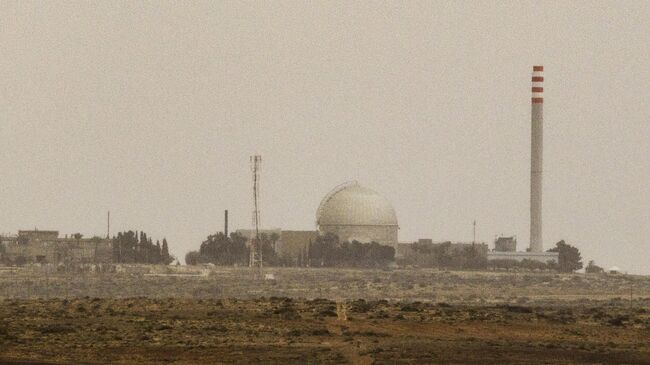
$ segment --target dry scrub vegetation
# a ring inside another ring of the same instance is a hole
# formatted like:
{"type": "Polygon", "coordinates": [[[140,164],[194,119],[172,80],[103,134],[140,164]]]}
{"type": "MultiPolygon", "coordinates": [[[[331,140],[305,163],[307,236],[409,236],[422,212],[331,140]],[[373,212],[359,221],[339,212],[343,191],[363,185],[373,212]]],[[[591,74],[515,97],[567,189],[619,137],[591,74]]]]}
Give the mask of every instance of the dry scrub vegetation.
{"type": "Polygon", "coordinates": [[[494,303],[551,302],[571,300],[629,299],[630,291],[634,298],[650,297],[650,277],[627,275],[596,275],[544,273],[466,272],[428,270],[424,269],[412,270],[319,269],[279,268],[265,269],[264,273],[272,273],[275,280],[258,281],[249,268],[197,267],[126,266],[114,273],[72,272],[48,272],[42,268],[27,268],[12,270],[0,270],[0,298],[68,298],[85,297],[115,298],[144,296],[151,298],[244,298],[272,297],[349,299],[390,300],[460,303],[494,303]]]}
{"type": "Polygon", "coordinates": [[[162,363],[185,364],[242,363],[473,363],[491,364],[514,363],[619,363],[650,364],[650,278],[637,276],[587,275],[562,275],[543,273],[517,273],[444,272],[428,270],[390,271],[324,269],[272,269],[276,280],[256,281],[248,269],[209,268],[205,269],[135,267],[119,273],[99,275],[88,273],[42,275],[36,268],[0,272],[0,363],[162,363]]]}

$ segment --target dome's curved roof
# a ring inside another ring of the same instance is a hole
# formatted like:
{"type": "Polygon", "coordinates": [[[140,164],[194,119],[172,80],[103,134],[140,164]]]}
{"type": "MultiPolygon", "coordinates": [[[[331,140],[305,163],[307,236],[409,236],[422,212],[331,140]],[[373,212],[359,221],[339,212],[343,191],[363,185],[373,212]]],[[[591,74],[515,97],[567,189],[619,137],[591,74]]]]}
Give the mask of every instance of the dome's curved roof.
{"type": "Polygon", "coordinates": [[[351,182],[340,185],[334,189],[324,197],[317,211],[317,225],[363,225],[398,226],[396,215],[392,205],[388,200],[373,190],[361,186],[356,182],[351,182]]]}

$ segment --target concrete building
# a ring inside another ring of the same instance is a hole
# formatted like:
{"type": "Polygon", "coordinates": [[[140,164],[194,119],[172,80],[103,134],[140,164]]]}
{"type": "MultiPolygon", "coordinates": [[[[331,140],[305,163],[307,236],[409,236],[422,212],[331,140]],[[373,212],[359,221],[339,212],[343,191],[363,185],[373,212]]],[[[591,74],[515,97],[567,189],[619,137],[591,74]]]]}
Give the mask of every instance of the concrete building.
{"type": "Polygon", "coordinates": [[[82,238],[79,234],[59,238],[59,231],[49,231],[29,230],[27,231],[19,231],[16,236],[0,236],[0,261],[11,264],[36,263],[66,264],[75,263],[108,263],[113,261],[112,240],[103,238],[82,238]]]}
{"type": "Polygon", "coordinates": [[[505,237],[501,236],[497,238],[496,238],[494,242],[494,247],[495,245],[494,251],[499,252],[514,252],[516,251],[517,241],[516,237],[513,236],[509,237],[505,237]]]}
{"type": "Polygon", "coordinates": [[[453,242],[449,241],[439,242],[435,242],[431,239],[418,239],[418,242],[408,243],[400,243],[397,245],[396,256],[398,258],[408,258],[418,254],[414,248],[418,247],[427,249],[432,252],[441,249],[441,253],[448,255],[465,255],[469,249],[473,249],[481,257],[485,258],[488,253],[488,245],[482,242],[453,242]]]}
{"type": "MultiPolygon", "coordinates": [[[[266,229],[259,229],[260,236],[265,236],[269,238],[274,235],[279,237],[283,231],[279,228],[268,228],[266,229]]],[[[249,241],[254,238],[255,238],[256,232],[254,229],[238,229],[234,232],[244,237],[249,241]]]]}
{"type": "Polygon", "coordinates": [[[488,247],[486,243],[462,242],[434,242],[430,239],[420,239],[416,242],[410,243],[399,243],[396,255],[396,260],[398,265],[418,267],[432,267],[462,269],[473,269],[480,268],[485,264],[485,260],[488,252],[488,247]]]}
{"type": "MultiPolygon", "coordinates": [[[[319,231],[307,231],[285,230],[279,228],[259,229],[260,235],[264,235],[269,238],[273,236],[277,237],[275,244],[275,251],[280,256],[288,259],[297,265],[305,261],[307,257],[310,244],[314,242],[319,235],[319,231]]],[[[239,229],[234,232],[239,234],[247,239],[247,244],[250,245],[250,241],[255,237],[255,231],[251,229],[239,229]]]]}
{"type": "Polygon", "coordinates": [[[319,231],[281,231],[280,239],[277,245],[277,253],[282,257],[289,258],[295,265],[299,266],[304,264],[308,258],[310,245],[315,241],[319,234],[319,231]]]}
{"type": "Polygon", "coordinates": [[[376,242],[383,245],[389,245],[397,249],[399,226],[394,208],[388,200],[375,191],[360,185],[356,181],[346,183],[338,186],[328,193],[322,200],[316,214],[316,221],[318,230],[321,234],[330,233],[336,234],[342,242],[355,240],[363,243],[376,242]]]}

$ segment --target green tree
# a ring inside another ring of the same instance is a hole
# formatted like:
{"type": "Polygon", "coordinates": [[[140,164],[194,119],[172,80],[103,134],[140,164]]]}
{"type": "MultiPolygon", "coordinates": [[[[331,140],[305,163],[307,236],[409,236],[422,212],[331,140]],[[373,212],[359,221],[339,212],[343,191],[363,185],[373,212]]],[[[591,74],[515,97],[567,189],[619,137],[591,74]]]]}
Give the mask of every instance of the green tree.
{"type": "Polygon", "coordinates": [[[465,247],[462,253],[458,253],[464,257],[464,266],[461,268],[472,269],[485,269],[487,266],[487,257],[481,253],[478,245],[472,243],[472,246],[465,247]]]}
{"type": "Polygon", "coordinates": [[[276,232],[273,232],[268,238],[271,244],[274,251],[275,253],[276,249],[276,244],[280,237],[276,232]]]}
{"type": "Polygon", "coordinates": [[[154,254],[154,262],[159,264],[164,262],[163,261],[162,250],[161,245],[159,240],[157,240],[156,243],[156,245],[153,250],[154,254]]]}
{"type": "Polygon", "coordinates": [[[248,261],[248,250],[246,246],[246,239],[242,236],[236,233],[232,233],[231,237],[227,237],[221,232],[208,236],[206,240],[202,242],[199,251],[198,263],[212,263],[216,265],[223,265],[227,266],[234,265],[246,265],[248,261]]]}
{"type": "Polygon", "coordinates": [[[163,264],[167,265],[173,262],[174,258],[171,254],[170,256],[168,244],[166,238],[163,238],[161,255],[162,261],[163,264]]]}
{"type": "Polygon", "coordinates": [[[185,261],[186,265],[196,265],[199,263],[200,253],[197,251],[189,251],[185,256],[185,261]]]}
{"type": "Polygon", "coordinates": [[[581,255],[578,249],[568,244],[564,240],[560,240],[562,241],[557,242],[556,246],[546,252],[558,252],[559,254],[558,270],[561,272],[572,272],[581,269],[583,266],[581,255]]]}
{"type": "Polygon", "coordinates": [[[595,264],[594,260],[590,260],[588,264],[585,269],[585,272],[588,273],[594,273],[596,274],[605,272],[603,271],[605,270],[601,267],[595,264]]]}
{"type": "Polygon", "coordinates": [[[310,246],[309,251],[310,266],[333,266],[336,261],[336,250],[339,245],[339,240],[338,236],[330,233],[325,233],[327,234],[318,236],[310,246]]]}
{"type": "Polygon", "coordinates": [[[158,264],[170,264],[175,258],[169,254],[167,242],[164,238],[162,248],[158,240],[155,245],[152,238],[147,236],[145,232],[130,231],[125,232],[120,232],[113,239],[113,260],[117,263],[135,263],[158,264]]]}
{"type": "Polygon", "coordinates": [[[380,244],[376,242],[364,243],[354,240],[351,242],[339,242],[339,238],[335,235],[331,234],[325,234],[316,238],[309,248],[309,257],[311,266],[323,266],[330,267],[334,266],[345,267],[383,267],[394,261],[395,251],[393,247],[380,244]]]}
{"type": "Polygon", "coordinates": [[[114,261],[118,263],[132,263],[136,262],[135,250],[137,245],[137,236],[136,232],[132,231],[128,231],[126,232],[119,232],[113,240],[113,253],[114,261]]]}

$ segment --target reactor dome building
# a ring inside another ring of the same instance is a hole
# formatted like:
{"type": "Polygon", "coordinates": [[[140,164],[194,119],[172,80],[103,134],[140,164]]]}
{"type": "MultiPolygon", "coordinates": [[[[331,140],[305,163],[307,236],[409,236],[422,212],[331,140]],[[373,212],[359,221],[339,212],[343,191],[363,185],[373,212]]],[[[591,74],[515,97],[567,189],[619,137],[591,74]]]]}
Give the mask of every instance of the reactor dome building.
{"type": "Polygon", "coordinates": [[[316,223],[320,234],[332,233],[337,235],[341,242],[354,240],[365,243],[374,242],[384,245],[397,246],[399,226],[394,208],[386,198],[373,190],[362,186],[357,181],[342,184],[336,187],[323,198],[316,213],[316,223]]]}

